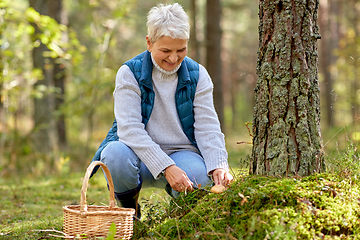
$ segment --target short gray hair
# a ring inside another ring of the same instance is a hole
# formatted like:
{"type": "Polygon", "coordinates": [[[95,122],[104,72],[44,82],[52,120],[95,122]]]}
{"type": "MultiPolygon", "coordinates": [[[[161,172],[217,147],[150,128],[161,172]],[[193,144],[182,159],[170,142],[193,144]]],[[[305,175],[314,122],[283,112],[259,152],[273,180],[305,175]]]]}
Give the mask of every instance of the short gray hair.
{"type": "Polygon", "coordinates": [[[176,39],[184,39],[188,40],[190,36],[190,32],[189,17],[183,9],[181,5],[177,3],[166,5],[160,4],[150,10],[147,17],[148,36],[150,41],[154,42],[163,36],[167,36],[176,39]]]}

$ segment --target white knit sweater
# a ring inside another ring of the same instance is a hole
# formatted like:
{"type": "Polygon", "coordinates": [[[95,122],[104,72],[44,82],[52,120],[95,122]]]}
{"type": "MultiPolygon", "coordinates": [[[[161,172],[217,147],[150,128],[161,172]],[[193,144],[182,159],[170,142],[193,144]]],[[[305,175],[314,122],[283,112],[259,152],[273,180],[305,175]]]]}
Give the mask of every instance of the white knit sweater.
{"type": "MultiPolygon", "coordinates": [[[[155,98],[154,107],[145,129],[142,122],[141,109],[141,93],[137,81],[128,66],[124,65],[120,67],[116,77],[116,86],[113,94],[114,98],[114,112],[117,123],[119,140],[129,146],[147,167],[156,180],[162,171],[167,167],[175,164],[168,155],[176,151],[185,150],[197,151],[183,132],[177,112],[175,102],[175,93],[178,80],[176,71],[169,72],[161,68],[153,61],[154,65],[152,76],[153,87],[155,94],[155,98]]],[[[197,143],[205,162],[208,173],[214,169],[221,168],[228,170],[227,153],[225,146],[224,136],[221,131],[217,115],[214,108],[213,99],[213,85],[209,75],[204,67],[200,65],[199,74],[199,79],[195,94],[194,105],[195,121],[194,125],[195,131],[195,136],[197,143]]]]}

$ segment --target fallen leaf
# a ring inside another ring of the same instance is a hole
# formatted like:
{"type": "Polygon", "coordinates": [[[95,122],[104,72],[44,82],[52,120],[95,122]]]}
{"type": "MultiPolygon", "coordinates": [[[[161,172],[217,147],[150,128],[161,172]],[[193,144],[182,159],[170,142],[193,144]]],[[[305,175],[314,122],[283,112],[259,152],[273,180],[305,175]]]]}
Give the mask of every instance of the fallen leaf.
{"type": "Polygon", "coordinates": [[[248,201],[246,197],[244,197],[241,202],[240,204],[241,204],[242,207],[245,203],[248,203],[248,201]]]}

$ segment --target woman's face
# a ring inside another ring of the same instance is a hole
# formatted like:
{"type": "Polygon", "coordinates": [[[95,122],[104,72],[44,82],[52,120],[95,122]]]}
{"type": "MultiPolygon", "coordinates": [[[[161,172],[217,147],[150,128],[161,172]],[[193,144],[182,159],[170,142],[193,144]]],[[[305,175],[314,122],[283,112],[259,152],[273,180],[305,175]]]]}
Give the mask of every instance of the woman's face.
{"type": "Polygon", "coordinates": [[[187,44],[188,40],[184,39],[174,39],[170,37],[166,36],[161,37],[156,41],[152,43],[149,40],[148,36],[146,37],[147,43],[147,48],[149,52],[151,52],[153,57],[155,61],[161,68],[165,70],[170,71],[174,70],[183,60],[187,54],[187,44]]]}

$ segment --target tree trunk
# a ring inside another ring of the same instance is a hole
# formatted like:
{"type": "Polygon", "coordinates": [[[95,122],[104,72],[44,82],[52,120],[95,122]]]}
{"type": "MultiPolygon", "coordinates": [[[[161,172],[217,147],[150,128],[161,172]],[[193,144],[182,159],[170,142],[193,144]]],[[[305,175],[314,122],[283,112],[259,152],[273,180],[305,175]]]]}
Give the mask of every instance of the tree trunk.
{"type": "Polygon", "coordinates": [[[317,66],[318,62],[317,49],[317,41],[320,37],[318,31],[317,20],[318,0],[286,0],[280,1],[260,0],[259,9],[259,45],[257,69],[258,80],[255,90],[255,105],[253,121],[253,141],[251,173],[276,176],[298,175],[304,176],[325,170],[320,127],[320,109],[319,84],[317,66]]]}
{"type": "Polygon", "coordinates": [[[191,0],[191,15],[192,23],[190,39],[191,53],[190,51],[191,56],[195,61],[199,62],[200,60],[200,46],[199,42],[197,38],[197,13],[196,0],[191,0]]]}
{"type": "Polygon", "coordinates": [[[321,57],[319,62],[321,67],[319,68],[323,75],[324,79],[324,98],[325,102],[324,106],[326,115],[325,116],[325,121],[327,126],[329,127],[333,126],[334,122],[333,115],[333,96],[332,98],[333,83],[331,74],[330,69],[332,57],[332,38],[330,24],[331,13],[330,10],[330,0],[327,0],[323,2],[325,3],[320,5],[319,14],[319,23],[321,36],[322,36],[320,48],[320,55],[321,57]]]}
{"type": "MultiPolygon", "coordinates": [[[[44,153],[48,153],[52,151],[54,144],[52,144],[55,139],[54,136],[54,124],[52,120],[52,116],[54,108],[54,103],[53,94],[48,94],[46,90],[41,98],[37,98],[39,97],[34,98],[34,142],[36,149],[40,152],[44,153]]],[[[50,58],[46,58],[43,56],[43,52],[48,50],[46,46],[41,43],[38,47],[34,47],[32,54],[33,64],[33,68],[42,70],[43,79],[39,79],[34,85],[35,92],[41,89],[45,90],[42,86],[46,86],[47,89],[54,86],[52,75],[53,67],[51,63],[52,62],[50,58]]],[[[35,8],[35,5],[31,4],[35,1],[30,1],[30,6],[36,10],[41,13],[43,9],[35,8]]],[[[35,29],[35,34],[40,33],[36,25],[33,25],[35,29]]],[[[44,8],[44,5],[40,6],[44,8]]]]}
{"type": "Polygon", "coordinates": [[[226,129],[223,127],[224,123],[224,106],[222,80],[222,76],[221,45],[221,38],[222,34],[220,26],[221,10],[220,0],[208,0],[206,6],[206,64],[207,69],[213,81],[214,85],[214,100],[215,108],[219,117],[220,122],[223,130],[226,129]]]}
{"type": "MultiPolygon", "coordinates": [[[[3,62],[3,51],[1,47],[0,49],[0,124],[2,124],[3,123],[2,118],[3,120],[4,109],[2,93],[3,89],[3,83],[4,79],[3,74],[4,67],[3,62]]],[[[2,26],[0,26],[0,39],[2,39],[2,26]]],[[[2,20],[1,18],[0,20],[2,20]]],[[[1,24],[3,24],[2,22],[1,24]]]]}
{"type": "MultiPolygon", "coordinates": [[[[65,66],[62,62],[62,58],[54,59],[54,85],[60,92],[55,95],[55,111],[59,111],[61,106],[64,102],[65,94],[65,87],[66,73],[65,66]]],[[[59,24],[67,25],[67,17],[63,8],[63,0],[51,0],[49,15],[55,19],[59,24]]],[[[56,119],[56,127],[59,145],[61,149],[65,148],[67,144],[66,135],[65,116],[63,113],[59,113],[56,119]]],[[[63,41],[66,41],[67,36],[63,36],[63,41]]]]}
{"type": "MultiPolygon", "coordinates": [[[[63,64],[55,62],[54,65],[54,86],[61,91],[55,97],[55,110],[59,110],[63,103],[64,103],[65,91],[65,68],[63,64]]],[[[56,127],[59,145],[61,149],[62,149],[66,148],[67,144],[66,133],[65,118],[65,114],[61,113],[57,116],[56,121],[56,127]]]]}
{"type": "MultiPolygon", "coordinates": [[[[351,57],[353,61],[354,76],[352,80],[351,86],[350,99],[352,116],[354,121],[355,126],[358,124],[359,120],[359,110],[358,95],[359,89],[358,78],[358,69],[360,61],[359,55],[358,57],[356,53],[355,53],[350,56],[351,57]]],[[[349,1],[351,8],[353,11],[352,16],[353,14],[353,18],[351,21],[353,24],[352,28],[354,29],[355,34],[354,39],[358,39],[360,36],[360,27],[358,26],[359,20],[359,16],[360,12],[358,12],[358,7],[357,9],[358,1],[356,0],[351,0],[353,1],[349,1]]]]}
{"type": "MultiPolygon", "coordinates": [[[[61,92],[56,95],[48,93],[41,98],[34,98],[34,123],[36,131],[35,136],[35,143],[39,151],[46,153],[53,151],[59,145],[64,147],[66,144],[65,119],[63,114],[59,114],[57,118],[53,115],[55,110],[59,110],[60,105],[63,103],[65,90],[65,70],[60,58],[56,59],[46,58],[43,56],[43,52],[48,50],[46,46],[41,43],[40,46],[33,49],[33,67],[42,70],[43,75],[43,79],[37,81],[37,82],[34,86],[36,90],[39,86],[44,85],[49,88],[57,87],[61,92]]],[[[30,7],[32,7],[41,14],[49,16],[55,19],[59,23],[64,23],[64,18],[62,4],[62,0],[30,0],[30,7]]],[[[39,33],[37,26],[33,25],[35,29],[35,34],[39,33]]]]}
{"type": "MultiPolygon", "coordinates": [[[[329,0],[330,2],[330,10],[329,14],[330,18],[330,29],[331,39],[330,44],[331,42],[330,50],[331,48],[330,61],[330,67],[335,66],[338,59],[337,55],[334,52],[335,49],[338,49],[339,39],[340,39],[339,28],[340,23],[339,19],[340,11],[340,7],[338,1],[339,0],[329,0]]],[[[331,117],[331,122],[327,121],[331,124],[328,126],[332,126],[336,125],[336,123],[334,115],[334,110],[333,106],[334,104],[335,98],[333,94],[333,84],[336,78],[336,75],[331,71],[330,71],[331,93],[331,114],[332,115],[327,117],[329,118],[331,117]]]]}

